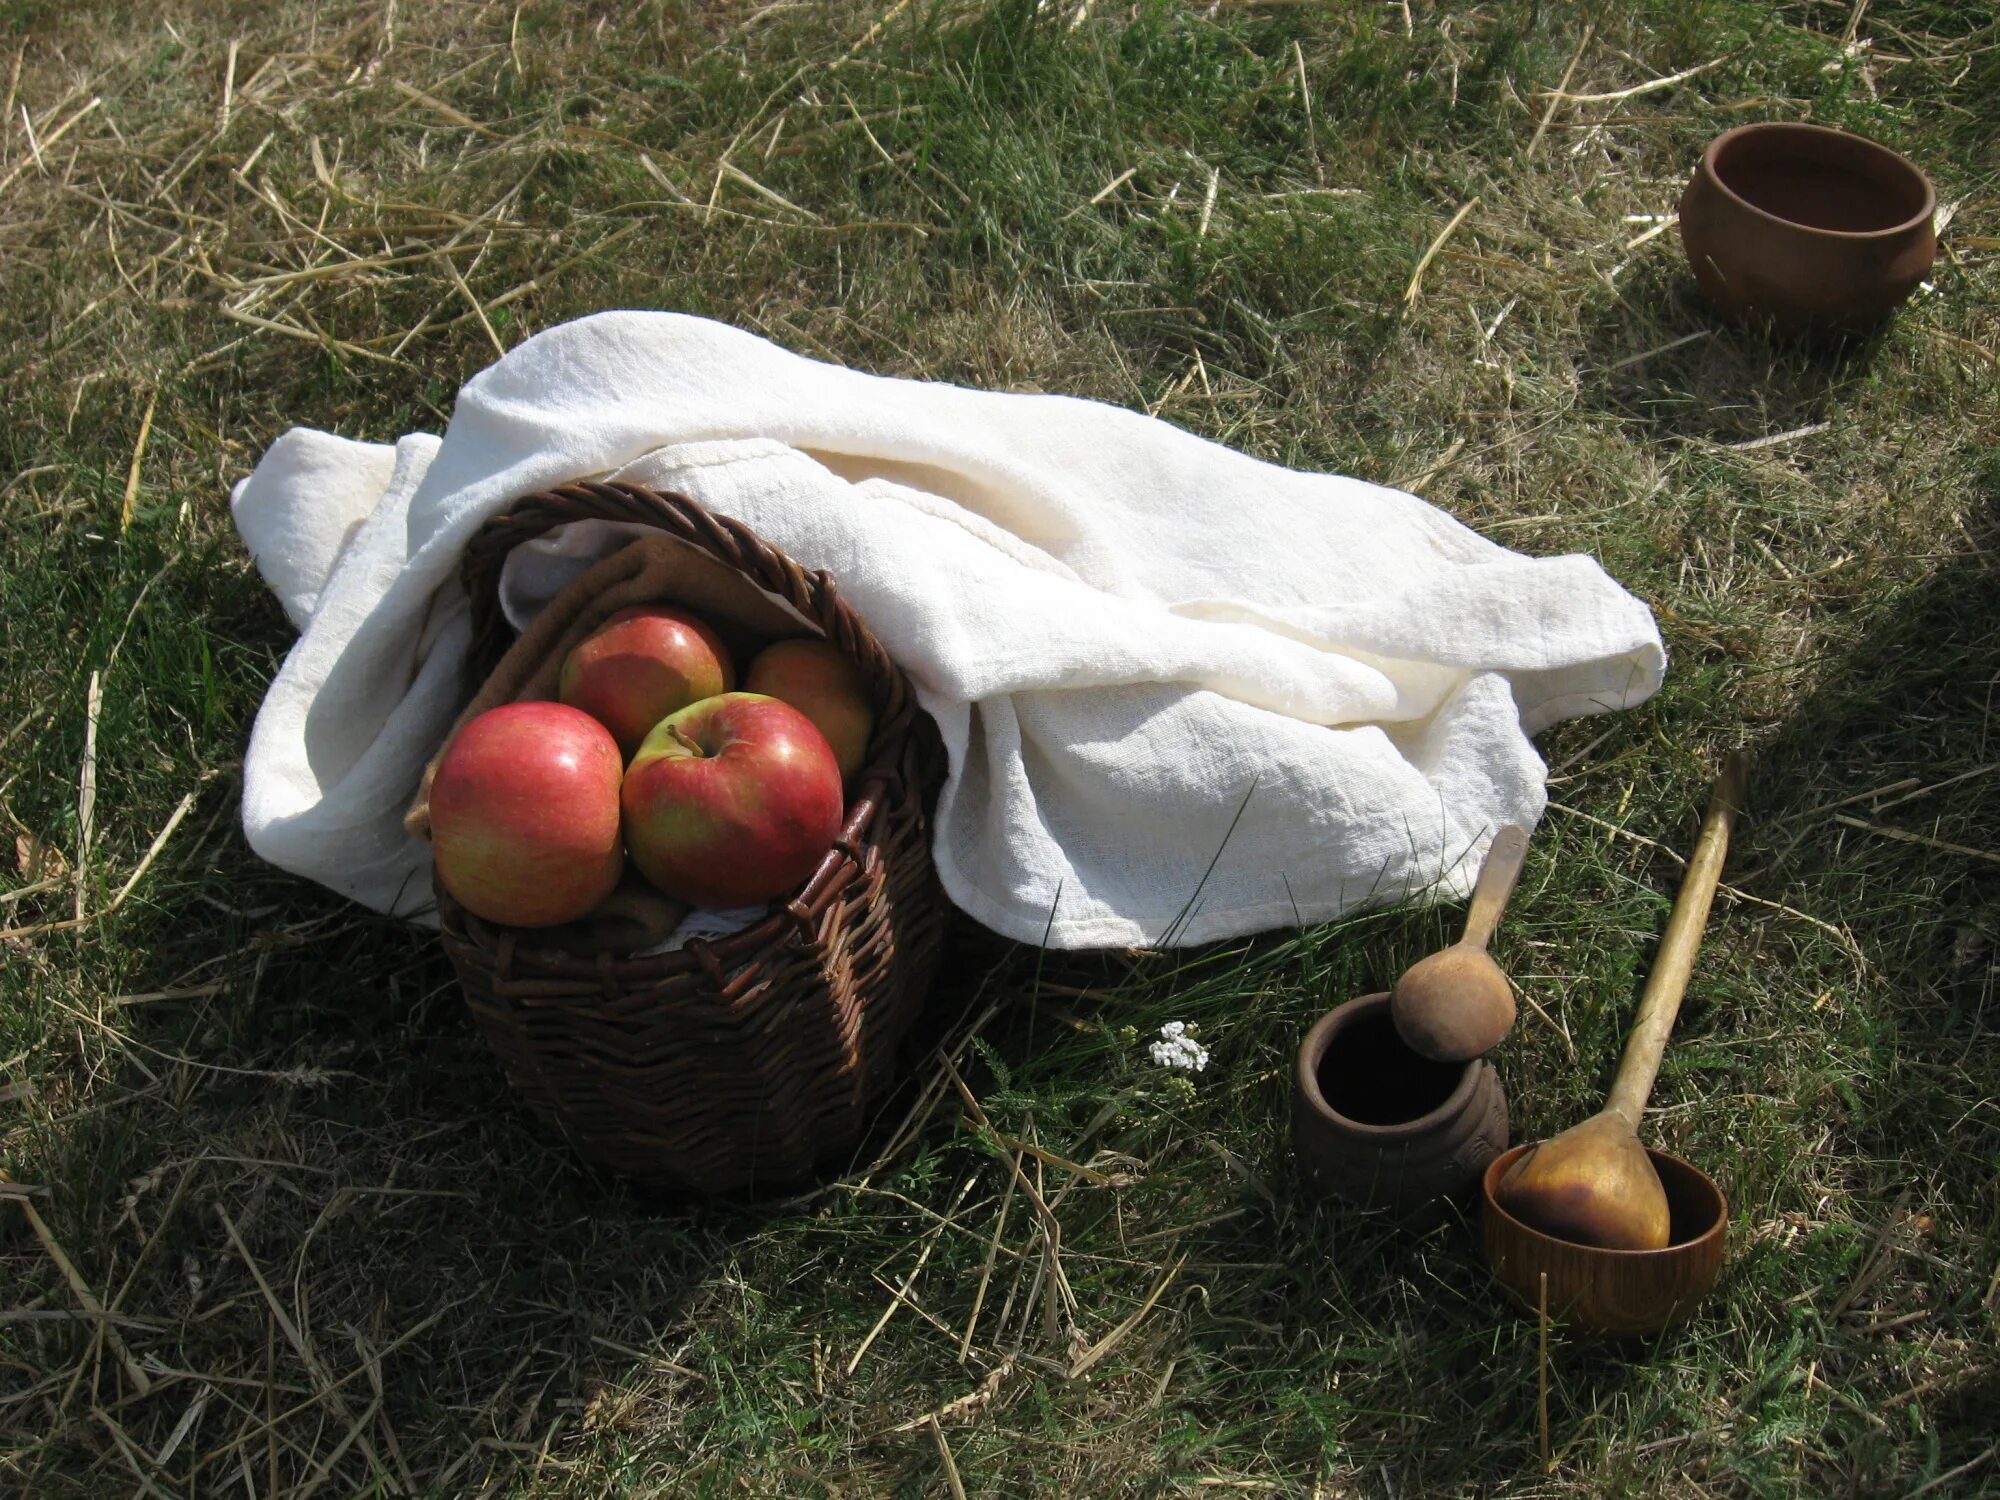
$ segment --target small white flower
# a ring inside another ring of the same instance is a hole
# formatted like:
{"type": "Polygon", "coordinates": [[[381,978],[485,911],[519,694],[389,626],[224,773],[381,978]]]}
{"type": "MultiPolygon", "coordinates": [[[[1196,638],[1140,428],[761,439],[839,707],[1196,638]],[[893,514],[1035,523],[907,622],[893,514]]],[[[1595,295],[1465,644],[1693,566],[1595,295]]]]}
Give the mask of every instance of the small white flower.
{"type": "Polygon", "coordinates": [[[1209,1051],[1193,1038],[1193,1029],[1183,1022],[1175,1021],[1161,1026],[1160,1038],[1149,1045],[1149,1053],[1156,1066],[1188,1072],[1197,1072],[1205,1069],[1209,1060],[1209,1051]]]}

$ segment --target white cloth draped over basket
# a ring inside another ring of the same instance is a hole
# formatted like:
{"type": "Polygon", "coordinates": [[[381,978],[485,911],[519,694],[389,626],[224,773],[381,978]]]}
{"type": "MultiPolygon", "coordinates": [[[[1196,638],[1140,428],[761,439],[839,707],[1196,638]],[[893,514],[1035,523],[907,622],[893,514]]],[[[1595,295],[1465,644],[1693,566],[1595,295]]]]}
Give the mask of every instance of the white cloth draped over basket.
{"type": "MultiPolygon", "coordinates": [[[[1499,547],[1411,495],[1346,477],[1280,469],[1122,408],[1052,395],[997,393],[866,375],[797,356],[743,331],[685,315],[620,311],[581,319],[533,337],[464,385],[446,433],[379,446],[299,428],[282,435],[233,494],[235,520],[256,564],[302,632],[261,706],[245,762],[244,823],[257,854],[378,910],[423,918],[431,902],[427,849],[400,822],[423,767],[465,697],[466,603],[456,575],[461,548],[482,522],[525,494],[585,477],[615,477],[682,492],[741,521],[808,568],[824,568],[910,676],[950,755],[934,841],[943,886],[961,909],[1009,938],[1067,948],[1199,942],[1332,917],[1359,905],[1434,892],[1461,894],[1499,825],[1535,823],[1545,805],[1545,769],[1528,736],[1561,718],[1631,706],[1657,689],[1666,659],[1651,613],[1584,555],[1532,560],[1499,547]]],[[[592,525],[511,559],[502,595],[515,622],[623,538],[592,525]]]]}

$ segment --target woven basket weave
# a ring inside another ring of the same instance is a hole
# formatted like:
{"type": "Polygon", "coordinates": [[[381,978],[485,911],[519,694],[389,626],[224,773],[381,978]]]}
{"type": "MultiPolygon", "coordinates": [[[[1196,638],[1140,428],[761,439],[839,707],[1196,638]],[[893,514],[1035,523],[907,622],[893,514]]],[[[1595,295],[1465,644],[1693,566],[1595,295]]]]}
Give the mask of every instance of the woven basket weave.
{"type": "Polygon", "coordinates": [[[497,598],[500,569],[513,546],[571,521],[598,519],[654,526],[705,552],[794,608],[856,665],[876,708],[876,728],[835,846],[803,886],[744,931],[657,956],[581,958],[535,944],[534,933],[494,926],[467,912],[436,886],[443,941],[475,1018],[516,1090],[587,1160],[652,1188],[722,1193],[794,1185],[856,1144],[894,1072],[897,1049],[935,974],[947,912],[930,855],[930,813],[944,765],[934,726],[916,707],[909,683],[823,573],[808,573],[742,526],[681,496],[623,484],[586,483],[533,495],[487,523],[466,549],[462,573],[471,604],[473,669],[489,673],[511,638],[497,598]]]}

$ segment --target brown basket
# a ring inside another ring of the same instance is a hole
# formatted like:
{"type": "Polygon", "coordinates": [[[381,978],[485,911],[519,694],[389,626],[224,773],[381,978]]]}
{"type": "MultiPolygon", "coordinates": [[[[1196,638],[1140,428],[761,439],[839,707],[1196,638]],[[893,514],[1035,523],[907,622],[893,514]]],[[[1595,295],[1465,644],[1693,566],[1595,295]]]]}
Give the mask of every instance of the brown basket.
{"type": "Polygon", "coordinates": [[[795,1184],[856,1144],[893,1074],[898,1045],[915,1016],[937,967],[947,909],[931,860],[930,813],[943,769],[942,750],[905,677],[822,572],[808,573],[741,525],[681,496],[623,484],[583,483],[530,496],[488,522],[467,547],[462,572],[472,611],[471,666],[483,677],[498,662],[512,635],[497,602],[500,568],[512,547],[567,522],[598,519],[651,525],[712,556],[799,612],[856,664],[877,708],[876,729],[835,846],[799,890],[748,930],[651,957],[576,956],[536,944],[534,933],[487,924],[436,888],[443,940],[477,1022],[522,1097],[589,1161],[655,1189],[730,1192],[795,1184]]]}

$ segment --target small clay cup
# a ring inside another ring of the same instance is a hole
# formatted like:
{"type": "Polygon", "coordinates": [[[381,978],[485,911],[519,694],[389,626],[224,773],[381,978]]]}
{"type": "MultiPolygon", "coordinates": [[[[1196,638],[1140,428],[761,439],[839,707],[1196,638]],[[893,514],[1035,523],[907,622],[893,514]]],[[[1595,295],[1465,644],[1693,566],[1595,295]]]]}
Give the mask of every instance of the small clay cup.
{"type": "Polygon", "coordinates": [[[1482,1182],[1482,1245],[1491,1270],[1514,1302],[1530,1314],[1537,1314],[1543,1273],[1547,1274],[1547,1306],[1551,1319],[1582,1333],[1614,1337],[1652,1334],[1688,1318],[1717,1281],[1723,1263],[1727,1208],[1726,1196],[1711,1179],[1680,1157],[1648,1147],[1648,1155],[1668,1196],[1671,1242],[1659,1250],[1617,1250],[1575,1243],[1531,1228],[1501,1207],[1494,1191],[1505,1171],[1528,1147],[1523,1145],[1496,1157],[1486,1168],[1482,1182]]]}
{"type": "Polygon", "coordinates": [[[1352,999],[1320,1018],[1300,1046],[1294,1077],[1291,1134],[1300,1169],[1310,1187],[1360,1206],[1387,1209],[1419,1226],[1443,1219],[1450,1199],[1469,1197],[1487,1163],[1507,1147],[1508,1111],[1497,1073],[1483,1058],[1453,1064],[1425,1058],[1402,1041],[1392,1022],[1387,992],[1352,999]]]}
{"type": "Polygon", "coordinates": [[[1688,260],[1703,291],[1725,316],[1791,333],[1865,331],[1885,318],[1921,281],[1935,262],[1935,191],[1924,173],[1906,159],[1873,141],[1841,131],[1807,124],[1769,122],[1735,127],[1710,143],[1680,201],[1680,232],[1688,260]]]}

